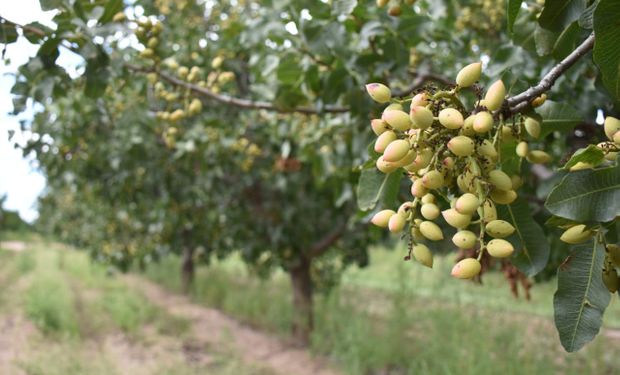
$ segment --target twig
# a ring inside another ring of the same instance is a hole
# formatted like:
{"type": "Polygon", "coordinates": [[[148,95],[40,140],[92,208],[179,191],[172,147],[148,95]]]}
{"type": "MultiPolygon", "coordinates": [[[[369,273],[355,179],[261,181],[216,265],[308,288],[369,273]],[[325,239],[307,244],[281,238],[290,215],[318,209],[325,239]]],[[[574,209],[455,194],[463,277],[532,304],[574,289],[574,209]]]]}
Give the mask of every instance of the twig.
{"type": "Polygon", "coordinates": [[[126,64],[127,69],[137,72],[152,72],[156,73],[165,81],[173,85],[187,88],[196,94],[201,95],[221,103],[247,109],[260,109],[279,112],[280,113],[290,113],[294,112],[308,115],[312,114],[329,113],[345,113],[351,110],[347,107],[332,106],[328,105],[321,109],[309,107],[297,107],[289,109],[285,108],[280,108],[269,102],[261,101],[255,101],[237,98],[230,96],[221,94],[217,94],[206,88],[201,87],[177,78],[164,72],[158,71],[152,68],[126,64]]]}
{"type": "Polygon", "coordinates": [[[541,80],[537,85],[532,87],[521,93],[507,99],[506,104],[510,114],[514,114],[520,112],[526,108],[532,100],[539,96],[543,93],[551,89],[557,79],[576,63],[579,59],[589,52],[593,48],[595,39],[594,32],[587,39],[565,58],[552,68],[541,80]]]}
{"type": "MultiPolygon", "coordinates": [[[[25,37],[25,32],[30,32],[40,37],[44,37],[48,35],[45,31],[39,28],[28,25],[22,25],[11,21],[1,16],[0,19],[4,20],[6,24],[10,24],[21,29],[25,37]]],[[[68,45],[69,41],[63,40],[59,45],[64,48],[68,50],[77,54],[79,53],[79,49],[69,44],[68,45]]]]}
{"type": "Polygon", "coordinates": [[[433,81],[441,83],[445,85],[451,86],[455,83],[442,76],[432,73],[422,73],[411,71],[410,73],[416,77],[411,84],[411,85],[401,90],[396,90],[392,92],[392,96],[401,98],[411,94],[414,91],[420,88],[429,81],[433,81]]]}
{"type": "Polygon", "coordinates": [[[305,47],[301,47],[296,49],[298,50],[298,51],[307,56],[314,62],[319,65],[329,68],[331,67],[331,63],[326,62],[322,60],[316,56],[310,51],[306,48],[305,47]]]}
{"type": "Polygon", "coordinates": [[[341,222],[333,231],[312,245],[312,246],[307,253],[310,258],[318,257],[324,253],[343,236],[346,231],[347,226],[346,222],[341,222]]]}
{"type": "MultiPolygon", "coordinates": [[[[269,102],[259,101],[255,101],[237,98],[225,95],[217,94],[207,89],[184,81],[176,78],[163,72],[159,72],[152,68],[141,67],[134,65],[125,65],[129,70],[141,72],[156,72],[164,80],[174,85],[184,87],[196,93],[222,103],[248,109],[261,109],[285,113],[289,113],[294,112],[304,114],[335,113],[345,113],[351,110],[347,107],[334,106],[328,105],[321,109],[309,107],[298,107],[290,109],[282,108],[276,106],[269,102]]],[[[46,36],[45,31],[26,25],[22,25],[6,20],[7,21],[25,31],[29,31],[41,36],[46,36]]],[[[78,52],[78,50],[72,46],[61,44],[64,47],[74,52],[78,52]]]]}

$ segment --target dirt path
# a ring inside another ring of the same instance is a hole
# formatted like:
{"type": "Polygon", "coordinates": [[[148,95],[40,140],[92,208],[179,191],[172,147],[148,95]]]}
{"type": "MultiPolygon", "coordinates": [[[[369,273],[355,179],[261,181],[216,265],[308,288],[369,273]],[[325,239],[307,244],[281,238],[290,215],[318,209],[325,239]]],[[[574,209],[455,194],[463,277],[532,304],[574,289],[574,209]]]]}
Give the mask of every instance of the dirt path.
{"type": "Polygon", "coordinates": [[[324,360],[313,358],[307,350],[292,347],[276,337],[245,326],[225,315],[220,311],[192,303],[188,298],[168,292],[152,282],[130,275],[125,278],[129,284],[142,292],[151,302],[164,309],[173,315],[188,319],[193,323],[192,332],[195,339],[209,346],[220,347],[233,351],[241,357],[245,363],[266,367],[278,374],[287,375],[339,375],[340,373],[331,368],[324,360]]]}
{"type": "Polygon", "coordinates": [[[0,317],[0,374],[27,375],[18,365],[25,347],[30,336],[37,332],[33,324],[20,315],[8,315],[0,317]]]}
{"type": "Polygon", "coordinates": [[[25,242],[21,241],[2,241],[4,242],[0,242],[0,248],[3,249],[18,252],[25,250],[27,246],[25,242]]]}

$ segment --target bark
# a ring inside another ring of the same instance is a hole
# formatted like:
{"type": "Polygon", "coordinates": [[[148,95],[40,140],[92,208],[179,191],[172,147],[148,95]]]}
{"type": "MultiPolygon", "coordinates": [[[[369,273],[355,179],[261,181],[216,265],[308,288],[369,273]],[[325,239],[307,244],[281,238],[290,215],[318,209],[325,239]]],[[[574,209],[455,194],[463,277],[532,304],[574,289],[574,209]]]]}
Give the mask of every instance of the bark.
{"type": "Polygon", "coordinates": [[[293,320],[292,333],[294,338],[300,345],[308,345],[313,325],[313,291],[310,271],[311,259],[302,258],[299,264],[290,270],[290,275],[293,293],[293,320]]]}
{"type": "Polygon", "coordinates": [[[591,50],[593,49],[595,41],[595,36],[593,32],[589,37],[582,42],[579,46],[549,71],[541,80],[538,84],[517,95],[506,99],[506,103],[509,110],[507,114],[514,114],[522,111],[527,108],[530,103],[533,99],[550,90],[555,83],[557,79],[561,76],[579,60],[591,50]]]}
{"type": "Polygon", "coordinates": [[[195,270],[193,255],[194,251],[193,247],[186,247],[183,252],[181,267],[181,275],[182,289],[183,293],[187,294],[190,292],[193,285],[195,270]]]}

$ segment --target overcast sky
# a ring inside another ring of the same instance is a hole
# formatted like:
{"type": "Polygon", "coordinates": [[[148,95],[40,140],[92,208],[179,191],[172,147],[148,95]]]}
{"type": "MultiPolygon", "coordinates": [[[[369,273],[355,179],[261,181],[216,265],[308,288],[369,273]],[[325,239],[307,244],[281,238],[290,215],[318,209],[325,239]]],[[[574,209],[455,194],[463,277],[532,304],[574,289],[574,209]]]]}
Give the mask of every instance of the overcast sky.
{"type": "MultiPolygon", "coordinates": [[[[12,210],[17,210],[22,218],[28,221],[33,221],[37,216],[35,204],[38,196],[45,187],[45,179],[37,170],[32,160],[25,160],[20,151],[13,148],[12,143],[8,139],[9,130],[19,130],[19,119],[27,119],[32,117],[32,113],[26,113],[17,118],[9,115],[13,108],[10,93],[14,80],[13,73],[32,56],[36,53],[37,48],[21,37],[18,42],[8,45],[6,55],[11,61],[7,64],[0,60],[0,195],[7,194],[8,198],[4,208],[12,210]]],[[[50,21],[53,16],[53,12],[42,12],[38,0],[20,0],[18,1],[0,1],[0,16],[20,24],[25,24],[35,21],[48,25],[53,25],[50,21]]],[[[28,135],[16,132],[16,139],[22,143],[28,135]]],[[[5,47],[1,43],[0,48],[5,47]]]]}

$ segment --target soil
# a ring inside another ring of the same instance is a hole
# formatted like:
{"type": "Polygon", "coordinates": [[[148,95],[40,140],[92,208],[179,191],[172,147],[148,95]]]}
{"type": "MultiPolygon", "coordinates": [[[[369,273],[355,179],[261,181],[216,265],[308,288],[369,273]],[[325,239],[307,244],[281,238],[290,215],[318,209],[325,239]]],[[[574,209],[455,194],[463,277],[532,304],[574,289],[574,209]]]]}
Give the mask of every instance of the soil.
{"type": "Polygon", "coordinates": [[[187,319],[191,322],[192,326],[191,330],[198,345],[203,345],[215,347],[219,350],[232,351],[241,357],[243,361],[250,365],[259,365],[267,368],[277,374],[288,375],[336,375],[341,374],[330,367],[327,361],[311,356],[307,349],[296,347],[275,336],[261,332],[240,323],[217,310],[193,303],[186,297],[169,292],[154,283],[138,277],[130,275],[126,277],[128,283],[142,292],[151,301],[172,315],[187,319]]]}

